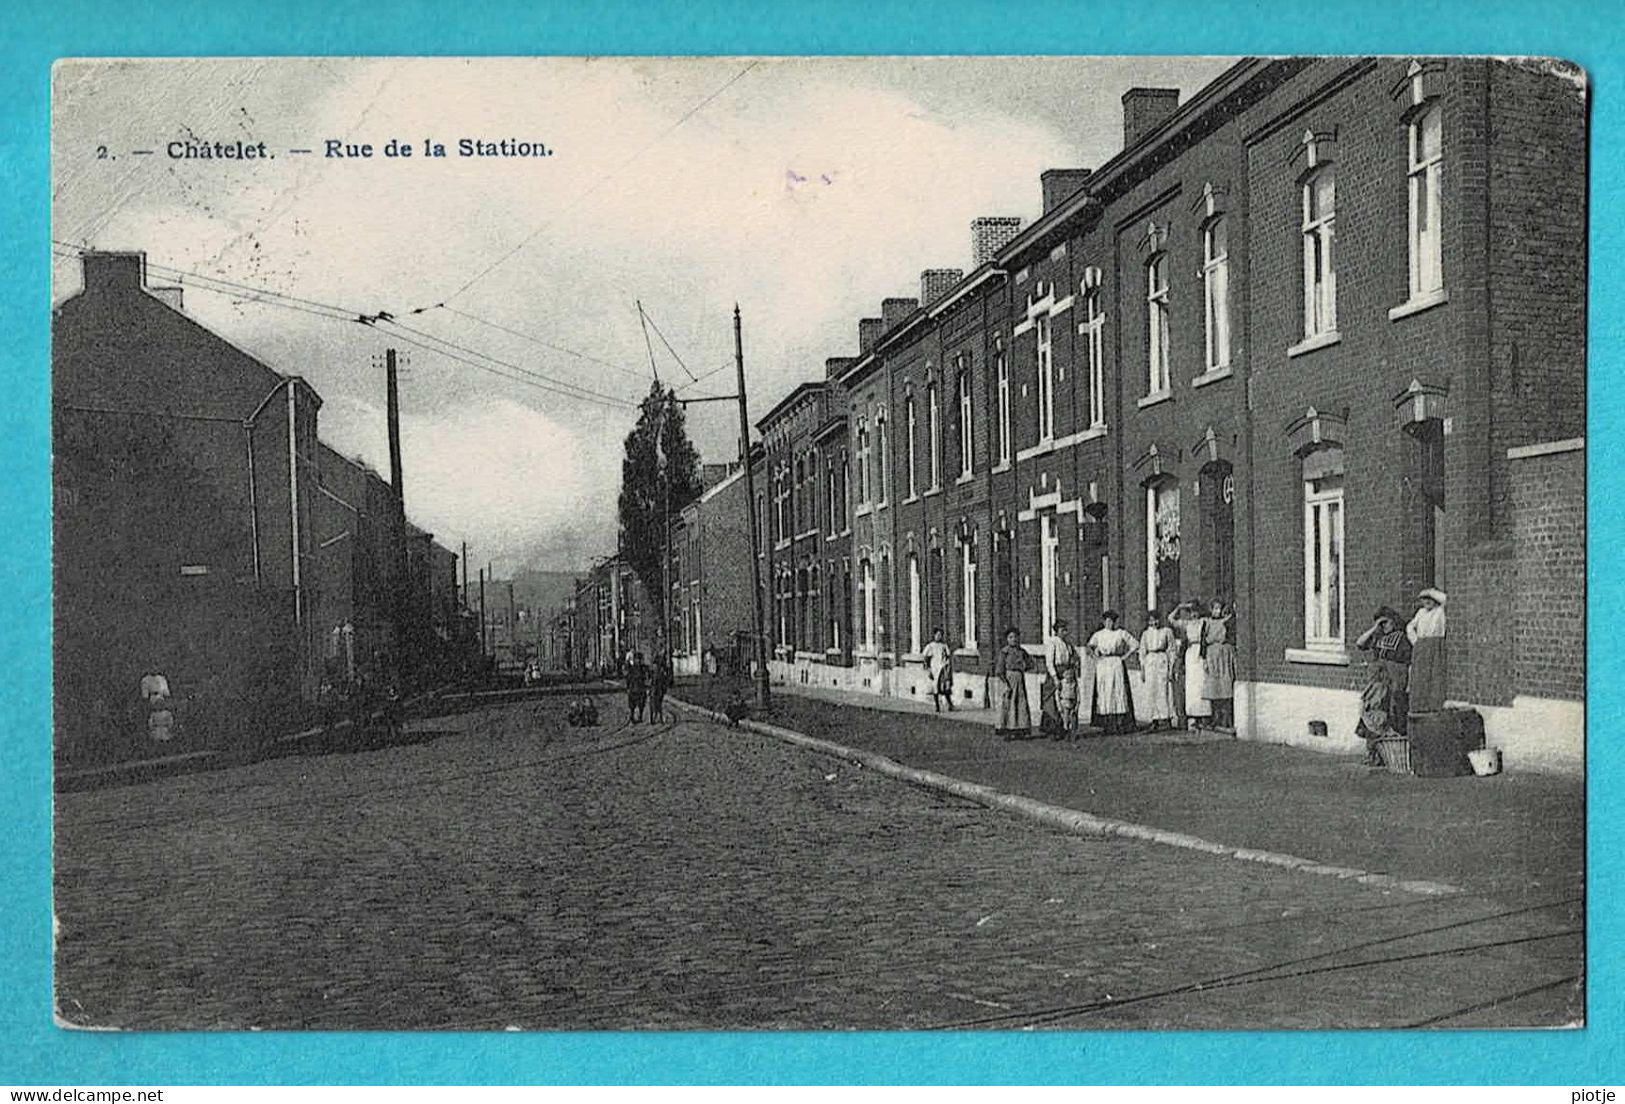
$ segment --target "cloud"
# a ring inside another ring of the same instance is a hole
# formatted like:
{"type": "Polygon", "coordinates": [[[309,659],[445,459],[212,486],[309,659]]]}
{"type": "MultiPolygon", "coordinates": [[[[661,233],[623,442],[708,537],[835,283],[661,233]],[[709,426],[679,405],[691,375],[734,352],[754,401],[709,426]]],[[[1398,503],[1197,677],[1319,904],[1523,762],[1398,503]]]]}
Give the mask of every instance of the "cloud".
{"type": "MultiPolygon", "coordinates": [[[[820,376],[824,358],[856,351],[856,322],[889,295],[914,295],[922,268],[969,267],[969,220],[981,214],[1037,215],[1041,169],[1103,161],[1101,113],[1072,135],[1073,100],[1115,102],[1118,89],[1086,93],[1092,61],[919,59],[328,59],[73,63],[58,67],[54,110],[55,236],[82,235],[99,247],[145,249],[154,261],[365,313],[388,310],[419,333],[405,333],[189,289],[187,311],[279,370],[305,377],[323,394],[322,435],[384,469],[382,349],[397,346],[409,364],[403,389],[408,505],[415,519],[453,544],[467,538],[472,556],[566,569],[613,548],[621,443],[635,412],[558,395],[559,382],[632,404],[648,389],[649,352],[633,301],[638,300],[696,375],[731,364],[733,304],[742,304],[753,418],[799,381],[820,376]],[[261,163],[196,163],[127,155],[184,136],[265,141],[279,156],[261,163]],[[425,137],[453,146],[458,137],[543,141],[557,152],[543,159],[423,157],[425,137]],[[430,334],[506,362],[481,369],[415,346],[430,334]],[[291,147],[321,150],[326,139],[373,145],[372,159],[287,154],[291,147]],[[391,137],[414,147],[408,159],[381,156],[391,137]],[[101,141],[123,156],[114,163],[94,158],[101,141]]],[[[690,407],[689,428],[707,459],[733,459],[739,430],[731,404],[690,407]]],[[[662,377],[687,384],[688,376],[650,335],[662,377]]],[[[732,390],[731,370],[690,389],[694,395],[732,390]]],[[[57,264],[58,298],[73,290],[74,266],[57,264]]]]}

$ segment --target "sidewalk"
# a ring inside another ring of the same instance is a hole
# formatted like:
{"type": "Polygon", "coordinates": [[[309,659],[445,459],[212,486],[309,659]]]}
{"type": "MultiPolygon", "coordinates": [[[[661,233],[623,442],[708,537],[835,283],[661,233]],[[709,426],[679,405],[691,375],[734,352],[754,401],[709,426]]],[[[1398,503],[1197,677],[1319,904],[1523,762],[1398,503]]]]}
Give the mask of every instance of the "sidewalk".
{"type": "MultiPolygon", "coordinates": [[[[1219,737],[1170,734],[1087,738],[1074,744],[1038,740],[1004,743],[991,733],[992,711],[978,709],[933,716],[929,704],[833,690],[775,686],[771,713],[756,718],[817,738],[886,756],[906,766],[936,772],[1068,809],[1191,835],[1216,843],[1299,856],[1327,864],[1440,882],[1510,901],[1578,894],[1584,885],[1584,782],[1578,779],[1532,774],[1510,774],[1486,778],[1419,779],[1366,769],[1357,758],[1219,737]]],[[[731,695],[731,684],[721,681],[676,686],[675,696],[716,709],[731,695]]]]}

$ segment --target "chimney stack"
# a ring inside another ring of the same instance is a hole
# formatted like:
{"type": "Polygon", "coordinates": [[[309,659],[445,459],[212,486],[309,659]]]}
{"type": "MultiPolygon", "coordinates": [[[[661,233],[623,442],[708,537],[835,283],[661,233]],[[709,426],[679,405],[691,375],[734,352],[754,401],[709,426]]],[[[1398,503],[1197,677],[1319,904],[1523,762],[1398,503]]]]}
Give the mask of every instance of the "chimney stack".
{"type": "Polygon", "coordinates": [[[80,254],[85,291],[128,290],[142,290],[144,284],[145,254],[140,252],[105,252],[93,251],[80,254]]]}
{"type": "Polygon", "coordinates": [[[884,332],[891,331],[918,308],[919,303],[918,299],[894,297],[883,299],[881,306],[884,332]]]}
{"type": "Polygon", "coordinates": [[[402,480],[402,466],[396,350],[389,347],[386,351],[386,411],[390,468],[390,484],[398,502],[404,503],[402,480]]]}
{"type": "Polygon", "coordinates": [[[1178,106],[1180,93],[1177,89],[1155,88],[1130,88],[1122,97],[1124,125],[1124,150],[1133,147],[1147,134],[1174,113],[1178,106]]]}
{"type": "Polygon", "coordinates": [[[864,318],[859,320],[859,343],[860,355],[868,353],[874,346],[885,330],[885,324],[881,318],[864,318]]]}
{"type": "Polygon", "coordinates": [[[973,266],[978,267],[993,260],[999,252],[1019,235],[1021,228],[1021,218],[1012,216],[987,216],[974,219],[971,224],[973,266]]]}
{"type": "Polygon", "coordinates": [[[929,306],[945,295],[960,282],[964,274],[962,269],[928,269],[921,272],[920,285],[920,305],[929,306]]]}
{"type": "Polygon", "coordinates": [[[1042,207],[1044,213],[1048,213],[1082,189],[1092,173],[1092,169],[1080,168],[1071,169],[1049,169],[1041,173],[1042,207]]]}
{"type": "Polygon", "coordinates": [[[826,378],[834,379],[844,374],[847,369],[859,359],[857,357],[837,357],[827,358],[825,362],[826,372],[826,378]]]}

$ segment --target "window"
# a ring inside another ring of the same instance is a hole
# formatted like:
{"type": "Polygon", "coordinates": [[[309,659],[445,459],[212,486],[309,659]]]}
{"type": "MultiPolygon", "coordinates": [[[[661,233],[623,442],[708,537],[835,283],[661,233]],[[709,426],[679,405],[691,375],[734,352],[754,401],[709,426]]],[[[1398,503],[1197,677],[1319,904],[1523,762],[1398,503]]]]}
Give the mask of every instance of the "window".
{"type": "Polygon", "coordinates": [[[1221,216],[1209,222],[1204,231],[1204,263],[1203,270],[1206,328],[1206,369],[1212,371],[1228,366],[1230,359],[1230,324],[1228,242],[1227,218],[1221,216]]]}
{"type": "Polygon", "coordinates": [[[909,614],[909,654],[919,654],[923,645],[922,641],[921,606],[921,580],[918,556],[912,552],[908,555],[909,614]]]}
{"type": "Polygon", "coordinates": [[[1146,523],[1147,609],[1161,609],[1163,604],[1173,604],[1180,594],[1180,498],[1178,483],[1165,476],[1161,481],[1146,487],[1146,523]]]}
{"type": "Polygon", "coordinates": [[[862,627],[863,648],[873,651],[876,645],[876,583],[873,565],[870,560],[864,559],[860,566],[861,607],[863,616],[862,627]]]}
{"type": "Polygon", "coordinates": [[[1105,411],[1104,364],[1103,336],[1104,316],[1101,310],[1099,290],[1090,290],[1085,297],[1085,316],[1086,348],[1091,428],[1105,427],[1105,411]]]}
{"type": "Polygon", "coordinates": [[[1051,441],[1054,436],[1054,377],[1052,321],[1047,315],[1039,315],[1035,321],[1035,330],[1037,337],[1036,388],[1037,400],[1037,421],[1038,437],[1040,441],[1051,441]]]}
{"type": "Polygon", "coordinates": [[[917,415],[915,401],[911,393],[905,400],[906,432],[906,465],[908,498],[913,499],[917,494],[916,451],[917,445],[917,415]]]}
{"type": "Polygon", "coordinates": [[[1304,337],[1308,338],[1336,333],[1336,285],[1333,252],[1335,232],[1335,175],[1329,166],[1314,172],[1303,185],[1303,217],[1304,337]]]}
{"type": "Polygon", "coordinates": [[[977,646],[977,563],[974,537],[969,537],[961,543],[962,613],[962,647],[974,650],[977,646]]]}
{"type": "Polygon", "coordinates": [[[1055,513],[1046,511],[1041,517],[1040,570],[1040,639],[1047,639],[1052,631],[1057,614],[1057,586],[1059,539],[1057,534],[1055,513]]]}
{"type": "Polygon", "coordinates": [[[1001,344],[996,346],[997,397],[998,411],[997,427],[999,463],[1007,466],[1011,460],[1011,403],[1009,366],[1001,344]]]}
{"type": "Polygon", "coordinates": [[[848,527],[848,497],[850,489],[850,458],[843,449],[839,477],[839,486],[837,499],[839,512],[840,529],[844,532],[848,527]]]}
{"type": "Polygon", "coordinates": [[[969,477],[973,472],[972,408],[971,377],[969,368],[961,361],[958,379],[959,441],[961,477],[969,477]]]}
{"type": "Polygon", "coordinates": [[[1304,549],[1305,645],[1311,648],[1341,648],[1344,640],[1344,490],[1340,462],[1335,473],[1312,474],[1307,460],[1304,487],[1304,549]]]}
{"type": "Polygon", "coordinates": [[[1414,117],[1408,128],[1409,156],[1409,215],[1410,297],[1414,299],[1442,290],[1443,285],[1440,225],[1442,144],[1442,109],[1434,104],[1414,117]]]}
{"type": "Polygon", "coordinates": [[[832,455],[826,462],[826,476],[827,498],[826,523],[829,533],[839,532],[840,527],[838,521],[837,507],[838,489],[838,476],[835,459],[832,455]]]}
{"type": "Polygon", "coordinates": [[[1148,395],[1165,394],[1171,390],[1169,309],[1166,254],[1158,253],[1147,264],[1148,374],[1148,395]]]}
{"type": "Polygon", "coordinates": [[[857,500],[860,505],[867,506],[871,500],[870,469],[870,441],[869,432],[866,422],[860,420],[857,435],[857,450],[856,454],[858,481],[857,486],[857,500]]]}
{"type": "Polygon", "coordinates": [[[928,404],[928,429],[930,456],[930,471],[931,489],[941,488],[941,444],[939,402],[936,383],[932,382],[927,386],[928,404]]]}
{"type": "Polygon", "coordinates": [[[885,506],[889,496],[890,468],[886,418],[882,414],[876,418],[878,463],[878,503],[885,506]]]}

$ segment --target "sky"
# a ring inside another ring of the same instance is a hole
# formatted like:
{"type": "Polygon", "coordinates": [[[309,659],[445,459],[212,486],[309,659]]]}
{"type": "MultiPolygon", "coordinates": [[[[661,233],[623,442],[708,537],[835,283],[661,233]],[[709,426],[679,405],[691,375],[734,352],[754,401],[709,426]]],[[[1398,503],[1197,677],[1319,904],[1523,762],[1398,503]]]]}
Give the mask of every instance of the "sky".
{"type": "MultiPolygon", "coordinates": [[[[579,570],[613,549],[622,442],[655,372],[684,397],[733,393],[733,305],[741,308],[752,422],[800,381],[821,378],[826,357],[856,354],[858,318],[878,314],[881,298],[916,295],[922,269],[970,267],[970,220],[981,215],[1038,216],[1043,169],[1100,166],[1122,148],[1121,94],[1131,86],[1179,87],[1184,100],[1228,66],[1229,59],[1078,58],[562,59],[67,60],[53,76],[53,175],[54,303],[79,290],[77,247],[145,251],[153,283],[182,284],[186,313],[283,374],[302,376],[323,396],[319,435],[334,448],[388,471],[383,349],[400,350],[404,481],[409,516],[444,544],[505,576],[522,570],[579,570]],[[264,144],[268,159],[170,158],[170,142],[264,144]],[[461,138],[546,145],[548,157],[457,157],[461,138]],[[327,141],[372,148],[372,157],[325,157],[327,141]],[[412,148],[412,157],[385,156],[391,138],[412,148]],[[425,139],[443,144],[447,157],[424,156],[425,139]],[[382,311],[399,325],[355,322],[382,311]]],[[[690,435],[707,461],[738,457],[737,407],[712,403],[688,407],[690,435]]]]}

